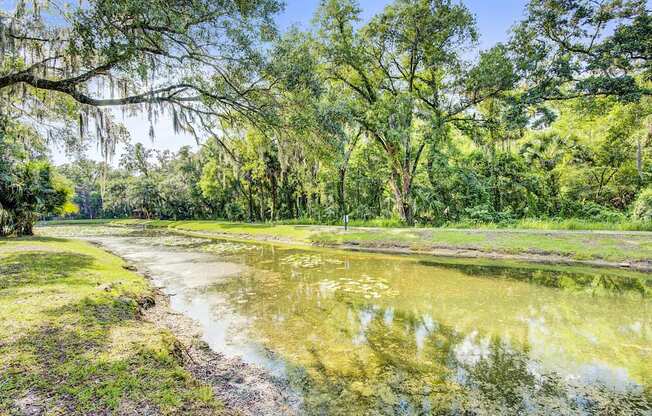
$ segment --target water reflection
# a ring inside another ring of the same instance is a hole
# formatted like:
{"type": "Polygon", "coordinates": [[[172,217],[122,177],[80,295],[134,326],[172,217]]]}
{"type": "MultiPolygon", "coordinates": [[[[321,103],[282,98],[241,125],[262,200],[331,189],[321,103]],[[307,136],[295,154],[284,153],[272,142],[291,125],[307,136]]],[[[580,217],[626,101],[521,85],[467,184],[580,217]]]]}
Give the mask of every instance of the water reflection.
{"type": "Polygon", "coordinates": [[[238,257],[235,253],[230,259],[255,267],[236,279],[220,282],[210,289],[228,297],[246,290],[255,299],[239,312],[259,318],[248,331],[253,339],[263,337],[266,345],[293,366],[292,378],[304,394],[308,413],[321,414],[465,414],[635,414],[649,411],[652,350],[650,304],[646,297],[621,296],[634,287],[646,287],[647,276],[624,276],[625,284],[601,285],[601,293],[610,293],[609,297],[578,297],[558,282],[574,282],[574,288],[591,287],[595,295],[596,282],[617,281],[618,275],[558,270],[522,270],[470,265],[440,267],[403,258],[353,256],[326,264],[317,254],[304,254],[297,250],[278,250],[273,253],[262,250],[255,256],[238,257]],[[278,295],[279,301],[268,302],[270,292],[278,295]]]}
{"type": "Polygon", "coordinates": [[[167,291],[176,293],[172,306],[200,321],[204,328],[207,340],[214,348],[243,355],[247,359],[283,372],[303,395],[306,414],[440,414],[461,415],[566,414],[643,415],[652,413],[652,307],[649,276],[609,270],[518,267],[494,264],[456,264],[428,259],[321,251],[308,251],[245,243],[193,241],[176,236],[137,238],[131,236],[101,237],[116,250],[139,261],[156,274],[167,291]]]}
{"type": "Polygon", "coordinates": [[[511,267],[497,264],[482,264],[455,263],[432,260],[419,260],[420,264],[433,267],[456,270],[470,276],[480,276],[492,278],[505,278],[528,282],[548,287],[573,291],[590,293],[594,295],[605,294],[638,294],[647,298],[652,292],[652,279],[640,274],[621,271],[617,272],[611,269],[584,271],[573,270],[572,268],[559,268],[549,267],[545,268],[520,265],[511,267]]]}

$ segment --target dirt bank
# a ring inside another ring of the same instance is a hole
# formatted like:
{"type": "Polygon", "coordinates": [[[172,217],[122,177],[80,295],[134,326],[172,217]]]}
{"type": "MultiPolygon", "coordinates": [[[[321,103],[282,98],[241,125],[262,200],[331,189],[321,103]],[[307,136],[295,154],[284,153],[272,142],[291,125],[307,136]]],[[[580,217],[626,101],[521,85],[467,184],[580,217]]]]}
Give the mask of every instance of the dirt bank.
{"type": "Polygon", "coordinates": [[[179,341],[179,351],[183,359],[184,367],[198,379],[212,386],[215,396],[224,403],[226,415],[299,415],[300,400],[291,390],[286,381],[273,376],[259,367],[245,363],[237,357],[228,357],[223,354],[212,351],[206,343],[201,340],[201,330],[196,322],[182,314],[173,311],[169,306],[169,297],[156,290],[154,306],[146,310],[142,318],[171,331],[179,341]]]}
{"type": "MultiPolygon", "coordinates": [[[[198,237],[272,243],[306,247],[313,246],[350,250],[405,254],[421,254],[459,258],[512,260],[536,263],[625,268],[638,271],[652,272],[652,232],[632,231],[600,231],[513,229],[395,228],[351,227],[345,231],[343,227],[320,225],[294,225],[183,220],[179,221],[161,220],[114,220],[100,225],[115,227],[128,227],[136,230],[161,229],[198,237]]],[[[75,221],[60,223],[42,224],[50,232],[60,226],[75,226],[75,221]]],[[[81,222],[82,226],[93,227],[81,222]]]]}
{"type": "MultiPolygon", "coordinates": [[[[355,251],[374,252],[392,254],[415,254],[454,258],[500,260],[513,260],[540,264],[577,265],[596,267],[621,268],[644,272],[652,272],[652,259],[623,259],[619,261],[599,258],[583,259],[550,251],[533,248],[514,253],[470,246],[447,244],[446,242],[428,243],[426,237],[417,245],[389,240],[363,240],[345,239],[341,242],[327,241],[318,241],[308,242],[281,236],[240,233],[229,233],[202,231],[191,231],[174,227],[167,230],[183,235],[195,237],[258,242],[293,245],[307,247],[313,246],[355,251]]],[[[548,235],[583,235],[592,236],[592,232],[557,231],[546,233],[536,231],[531,234],[539,234],[543,239],[548,235]]],[[[604,235],[625,237],[637,233],[617,234],[613,232],[609,232],[604,235]]],[[[504,234],[508,232],[496,229],[496,233],[504,234]]],[[[463,233],[469,230],[455,230],[463,233]]],[[[493,233],[495,230],[487,231],[483,233],[493,233]]],[[[526,233],[518,229],[516,233],[526,233]]],[[[473,230],[469,233],[474,233],[479,231],[473,230]]]]}
{"type": "Polygon", "coordinates": [[[513,254],[491,251],[485,251],[471,248],[439,247],[435,247],[428,249],[412,249],[398,245],[380,246],[367,246],[350,244],[342,245],[330,246],[334,248],[356,251],[377,252],[399,254],[415,254],[430,255],[440,257],[475,259],[504,260],[509,260],[522,261],[531,263],[555,265],[580,265],[594,267],[624,268],[644,272],[652,272],[652,262],[648,261],[630,261],[616,262],[598,259],[590,260],[582,260],[551,253],[526,253],[513,254]]]}
{"type": "MultiPolygon", "coordinates": [[[[295,415],[300,413],[301,400],[292,390],[286,380],[275,376],[259,366],[246,363],[238,357],[230,357],[212,350],[202,338],[202,330],[200,325],[192,319],[179,312],[175,312],[170,306],[169,297],[158,288],[153,288],[154,304],[143,311],[143,319],[172,332],[178,340],[178,355],[182,359],[184,367],[197,379],[212,386],[214,394],[225,405],[225,414],[230,415],[256,416],[267,415],[295,415]]],[[[125,259],[128,263],[127,268],[142,275],[154,286],[151,273],[138,265],[125,259]]],[[[119,257],[117,252],[111,250],[97,241],[90,241],[106,250],[119,257]]]]}

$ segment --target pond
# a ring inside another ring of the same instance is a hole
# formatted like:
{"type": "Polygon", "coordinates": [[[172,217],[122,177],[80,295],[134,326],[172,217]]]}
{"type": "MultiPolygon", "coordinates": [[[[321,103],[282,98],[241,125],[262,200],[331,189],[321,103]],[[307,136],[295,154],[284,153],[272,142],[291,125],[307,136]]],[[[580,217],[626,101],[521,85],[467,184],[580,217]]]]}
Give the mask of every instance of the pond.
{"type": "Polygon", "coordinates": [[[194,238],[171,234],[101,227],[58,227],[43,228],[45,234],[81,236],[101,242],[105,247],[149,271],[155,283],[171,296],[171,307],[197,320],[203,326],[205,341],[216,351],[233,354],[288,379],[291,386],[302,396],[304,414],[402,414],[406,415],[429,414],[565,414],[652,415],[652,276],[619,270],[574,268],[346,252],[194,238]]]}

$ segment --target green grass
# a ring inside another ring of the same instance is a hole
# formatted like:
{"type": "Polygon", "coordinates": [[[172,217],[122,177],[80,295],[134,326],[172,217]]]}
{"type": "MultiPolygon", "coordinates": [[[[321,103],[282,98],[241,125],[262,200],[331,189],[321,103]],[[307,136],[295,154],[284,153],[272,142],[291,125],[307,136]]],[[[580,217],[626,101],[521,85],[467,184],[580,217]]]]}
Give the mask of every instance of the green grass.
{"type": "MultiPolygon", "coordinates": [[[[642,222],[627,220],[618,222],[596,221],[580,219],[523,219],[515,221],[500,223],[480,223],[471,221],[461,222],[451,222],[444,224],[441,228],[480,229],[528,229],[551,230],[601,230],[624,231],[652,231],[652,222],[642,222]]],[[[397,228],[402,228],[406,226],[397,218],[378,218],[367,220],[360,220],[352,219],[349,224],[352,227],[397,228]]],[[[322,225],[343,226],[341,220],[321,222],[315,219],[305,218],[281,220],[273,222],[274,225],[322,225]]],[[[425,224],[417,224],[415,228],[432,228],[432,226],[425,224]]]]}
{"type": "MultiPolygon", "coordinates": [[[[442,228],[457,229],[521,229],[544,230],[591,230],[614,231],[652,231],[652,222],[626,221],[617,222],[595,221],[579,219],[523,219],[513,222],[501,223],[453,222],[445,224],[442,228]]],[[[74,224],[139,224],[146,223],[150,225],[166,226],[176,223],[187,223],[233,224],[235,223],[223,220],[185,221],[124,219],[93,219],[91,220],[56,220],[43,222],[39,224],[57,225],[74,224]]],[[[243,224],[249,227],[267,228],[273,226],[317,226],[321,225],[342,226],[341,221],[333,222],[319,222],[313,219],[294,219],[290,220],[281,220],[271,223],[243,224]]],[[[350,227],[396,228],[406,228],[398,219],[387,218],[389,219],[380,218],[368,220],[351,220],[350,227]]],[[[418,224],[415,228],[433,228],[427,225],[418,224]]]]}
{"type": "Polygon", "coordinates": [[[335,232],[324,232],[311,237],[313,242],[334,245],[355,245],[377,247],[389,247],[393,245],[419,250],[426,250],[436,248],[465,249],[512,254],[558,255],[579,260],[591,260],[600,259],[614,262],[631,261],[644,261],[652,259],[652,234],[626,235],[597,234],[593,233],[583,234],[559,232],[544,233],[519,230],[512,232],[508,230],[495,231],[486,229],[476,230],[424,229],[398,229],[394,230],[378,229],[347,233],[335,232]]]}
{"type": "Polygon", "coordinates": [[[106,224],[115,220],[111,219],[78,219],[76,220],[57,220],[43,221],[38,223],[37,225],[45,224],[52,225],[70,225],[68,224],[81,225],[106,224]]]}
{"type": "MultiPolygon", "coordinates": [[[[522,219],[514,222],[498,223],[454,222],[445,224],[442,228],[463,229],[526,229],[549,230],[584,230],[639,231],[652,231],[652,222],[642,222],[629,220],[617,222],[597,221],[578,219],[522,219]]],[[[397,228],[405,228],[398,218],[379,218],[368,220],[353,220],[348,224],[352,227],[397,228]]],[[[323,225],[342,226],[341,221],[319,222],[314,219],[293,219],[291,220],[281,220],[271,223],[258,224],[261,226],[280,225],[286,226],[303,225],[323,225]]],[[[131,223],[140,223],[144,220],[126,219],[128,220],[78,220],[73,222],[102,223],[112,222],[131,223]]],[[[214,220],[212,221],[191,221],[195,222],[205,222],[227,224],[233,223],[223,220],[214,220]]],[[[149,223],[172,223],[176,221],[158,220],[150,220],[149,223]]],[[[431,228],[433,227],[423,224],[418,224],[415,228],[431,228]]],[[[51,221],[48,223],[62,224],[70,222],[69,221],[51,221]]]]}
{"type": "Polygon", "coordinates": [[[48,414],[133,414],[146,411],[157,414],[217,414],[222,406],[213,397],[211,387],[202,384],[183,368],[179,354],[178,344],[172,334],[140,319],[139,301],[150,294],[150,288],[144,278],[123,268],[124,261],[85,242],[52,238],[0,239],[0,376],[0,414],[13,412],[30,404],[38,404],[48,414]]]}
{"type": "Polygon", "coordinates": [[[446,228],[469,228],[492,229],[525,229],[548,230],[591,230],[614,231],[652,231],[652,222],[625,221],[617,222],[595,221],[579,219],[561,219],[557,220],[549,219],[524,219],[511,223],[480,223],[464,222],[447,224],[446,228]]]}
{"type": "Polygon", "coordinates": [[[613,262],[638,261],[649,261],[652,257],[652,233],[645,232],[620,234],[611,232],[595,232],[579,233],[574,231],[548,230],[543,226],[537,229],[495,229],[489,228],[467,229],[435,228],[358,228],[354,227],[345,232],[343,227],[312,225],[285,225],[237,223],[216,221],[114,220],[108,225],[141,225],[151,227],[161,227],[183,232],[200,233],[204,235],[239,239],[270,240],[287,243],[312,244],[330,246],[347,246],[352,245],[369,248],[393,248],[410,249],[416,251],[428,251],[433,249],[472,250],[513,254],[557,255],[580,260],[591,260],[600,259],[613,262]]]}
{"type": "Polygon", "coordinates": [[[160,227],[186,231],[197,231],[238,236],[248,236],[263,237],[273,239],[284,239],[301,242],[309,242],[309,238],[312,233],[310,226],[296,225],[277,225],[266,223],[238,223],[222,221],[198,220],[179,221],[163,220],[117,220],[110,223],[116,225],[142,225],[150,227],[160,227]]]}

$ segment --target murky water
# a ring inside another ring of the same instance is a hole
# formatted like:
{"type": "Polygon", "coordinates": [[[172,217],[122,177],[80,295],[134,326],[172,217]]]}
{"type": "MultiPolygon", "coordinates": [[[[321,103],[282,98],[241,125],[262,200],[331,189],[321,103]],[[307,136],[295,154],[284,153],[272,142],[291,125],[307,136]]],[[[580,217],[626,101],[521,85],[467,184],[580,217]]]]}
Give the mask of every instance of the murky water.
{"type": "Polygon", "coordinates": [[[237,355],[290,379],[291,385],[303,396],[305,414],[432,414],[535,415],[559,414],[652,415],[652,276],[616,270],[542,267],[500,263],[452,261],[432,258],[351,253],[332,250],[305,250],[266,245],[207,240],[164,234],[135,234],[106,227],[47,227],[44,232],[51,235],[86,235],[151,272],[156,283],[172,296],[172,307],[198,320],[204,328],[205,339],[213,349],[237,355]]]}

